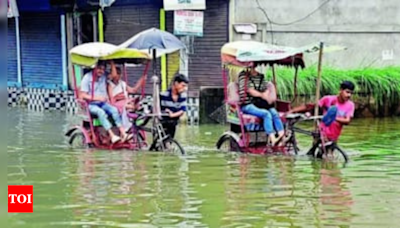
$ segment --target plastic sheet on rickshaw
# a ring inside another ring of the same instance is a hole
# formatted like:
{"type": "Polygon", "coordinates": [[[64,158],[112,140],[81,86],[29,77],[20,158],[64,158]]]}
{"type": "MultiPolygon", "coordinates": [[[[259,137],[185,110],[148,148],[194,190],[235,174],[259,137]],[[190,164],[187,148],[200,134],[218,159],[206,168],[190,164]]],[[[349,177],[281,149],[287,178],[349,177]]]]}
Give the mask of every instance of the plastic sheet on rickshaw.
{"type": "Polygon", "coordinates": [[[70,50],[70,55],[72,63],[82,66],[89,67],[93,67],[97,61],[102,60],[113,60],[117,62],[137,63],[141,63],[146,60],[151,59],[149,55],[145,52],[140,50],[129,48],[122,48],[118,46],[112,44],[101,42],[92,42],[90,43],[86,43],[75,47],[70,50]]]}
{"type": "MultiPolygon", "coordinates": [[[[255,41],[236,41],[225,44],[221,49],[221,59],[223,64],[227,66],[240,67],[249,67],[260,64],[274,64],[290,66],[299,66],[304,67],[303,54],[308,53],[317,53],[319,50],[319,44],[314,44],[296,48],[294,47],[279,46],[255,41]]],[[[344,49],[344,47],[338,46],[328,46],[324,48],[324,52],[331,52],[344,49]]]]}

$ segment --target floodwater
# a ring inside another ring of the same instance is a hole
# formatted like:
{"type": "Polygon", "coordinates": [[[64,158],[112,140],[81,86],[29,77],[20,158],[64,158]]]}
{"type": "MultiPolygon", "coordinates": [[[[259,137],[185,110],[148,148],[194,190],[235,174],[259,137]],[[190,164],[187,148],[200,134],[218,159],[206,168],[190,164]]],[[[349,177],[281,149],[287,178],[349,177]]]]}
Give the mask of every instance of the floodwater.
{"type": "MultiPolygon", "coordinates": [[[[345,167],[341,164],[311,160],[304,156],[291,157],[285,156],[256,156],[218,153],[214,148],[217,139],[226,127],[218,125],[194,127],[182,126],[176,136],[188,153],[185,158],[153,152],[109,151],[95,151],[73,150],[67,147],[63,134],[72,122],[76,121],[73,116],[57,112],[40,113],[21,109],[8,109],[8,184],[33,185],[34,191],[34,213],[8,214],[9,227],[238,227],[351,227],[392,228],[399,227],[400,215],[400,119],[370,119],[356,120],[346,128],[340,145],[351,154],[351,162],[345,167]]],[[[301,138],[303,148],[309,144],[309,138],[301,138]]]]}

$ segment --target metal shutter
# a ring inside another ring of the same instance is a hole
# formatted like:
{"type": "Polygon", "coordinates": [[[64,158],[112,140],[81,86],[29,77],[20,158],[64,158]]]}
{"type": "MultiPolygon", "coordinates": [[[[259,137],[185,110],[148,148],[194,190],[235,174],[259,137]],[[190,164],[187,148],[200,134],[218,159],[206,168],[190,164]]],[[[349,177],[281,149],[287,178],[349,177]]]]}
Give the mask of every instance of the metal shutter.
{"type": "Polygon", "coordinates": [[[27,87],[46,88],[62,88],[62,52],[61,43],[60,20],[60,16],[55,13],[36,13],[34,14],[21,14],[20,19],[21,49],[22,67],[22,84],[27,87]]]}
{"type": "MultiPolygon", "coordinates": [[[[228,21],[229,0],[208,0],[206,3],[206,9],[204,12],[204,20],[203,37],[194,37],[193,42],[190,48],[192,53],[189,54],[189,80],[190,78],[189,93],[190,96],[199,96],[199,90],[201,86],[222,86],[221,65],[220,51],[222,46],[229,40],[228,21]]],[[[173,32],[173,12],[167,12],[167,27],[168,31],[173,32]]]]}
{"type": "Polygon", "coordinates": [[[16,83],[18,81],[17,62],[16,38],[15,22],[15,18],[10,18],[12,19],[8,19],[7,48],[7,81],[12,83],[16,83]]]}
{"type": "MultiPolygon", "coordinates": [[[[144,5],[113,6],[105,9],[105,13],[104,13],[106,22],[105,35],[105,40],[106,42],[118,45],[140,32],[153,27],[159,28],[159,6],[152,4],[146,4],[144,5]]],[[[128,68],[128,82],[130,86],[133,86],[142,74],[144,70],[144,66],[140,66],[142,67],[128,68]]],[[[152,65],[149,69],[148,78],[146,86],[146,94],[152,94],[152,85],[150,79],[152,75],[152,65]]],[[[160,59],[157,59],[157,71],[160,79],[160,59]]]]}

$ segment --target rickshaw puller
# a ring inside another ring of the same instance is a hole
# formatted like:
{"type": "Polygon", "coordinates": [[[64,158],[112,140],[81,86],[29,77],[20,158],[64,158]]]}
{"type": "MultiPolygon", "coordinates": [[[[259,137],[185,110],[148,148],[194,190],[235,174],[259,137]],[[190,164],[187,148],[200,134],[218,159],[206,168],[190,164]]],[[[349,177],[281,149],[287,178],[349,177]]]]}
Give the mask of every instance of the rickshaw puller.
{"type": "Polygon", "coordinates": [[[185,93],[187,89],[187,85],[189,81],[187,77],[181,74],[178,74],[174,77],[171,88],[164,92],[160,93],[160,97],[161,109],[162,111],[167,113],[169,115],[163,118],[161,122],[167,134],[174,138],[177,125],[180,117],[186,112],[187,108],[187,94],[185,93]]]}
{"type": "MultiPolygon", "coordinates": [[[[322,119],[321,128],[327,140],[337,142],[341,134],[343,126],[350,124],[351,120],[354,115],[355,107],[354,103],[350,100],[355,88],[355,86],[352,82],[348,81],[343,81],[340,85],[340,89],[338,95],[329,95],[325,96],[320,99],[318,104],[322,111],[324,115],[322,119]]],[[[290,110],[288,113],[305,112],[309,110],[309,107],[305,105],[301,105],[290,110]]]]}

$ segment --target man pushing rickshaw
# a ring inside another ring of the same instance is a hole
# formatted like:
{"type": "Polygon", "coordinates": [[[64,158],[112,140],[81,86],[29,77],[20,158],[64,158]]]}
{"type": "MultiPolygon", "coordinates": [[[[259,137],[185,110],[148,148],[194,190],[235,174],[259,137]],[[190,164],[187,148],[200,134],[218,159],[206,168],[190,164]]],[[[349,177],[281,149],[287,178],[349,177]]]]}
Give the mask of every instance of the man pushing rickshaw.
{"type": "Polygon", "coordinates": [[[336,143],[343,125],[349,124],[354,113],[354,104],[349,100],[354,90],[354,85],[350,82],[343,82],[340,87],[340,92],[338,96],[326,96],[319,100],[318,105],[304,105],[294,108],[290,108],[297,95],[296,88],[298,69],[304,67],[303,54],[318,50],[320,54],[316,92],[318,99],[320,90],[321,62],[323,45],[300,48],[294,48],[278,46],[252,41],[236,41],[224,45],[221,49],[221,57],[223,68],[223,76],[225,96],[225,101],[227,108],[227,121],[230,125],[230,129],[222,134],[217,143],[217,148],[226,150],[257,154],[273,153],[277,152],[287,154],[293,153],[297,154],[299,150],[296,134],[300,133],[314,137],[314,143],[308,155],[321,157],[329,149],[332,153],[337,150],[339,155],[347,161],[347,154],[338,147],[336,143]],[[276,99],[277,95],[275,65],[291,67],[295,69],[294,83],[295,87],[293,102],[276,99]],[[259,66],[266,66],[272,71],[273,83],[266,82],[264,76],[255,70],[259,66]],[[302,129],[296,126],[299,121],[314,120],[316,129],[311,131],[302,129]],[[299,112],[314,109],[314,116],[300,114],[299,112]],[[318,107],[327,108],[323,112],[324,116],[318,116],[318,107]],[[231,72],[236,69],[241,69],[238,79],[231,72]]]}

